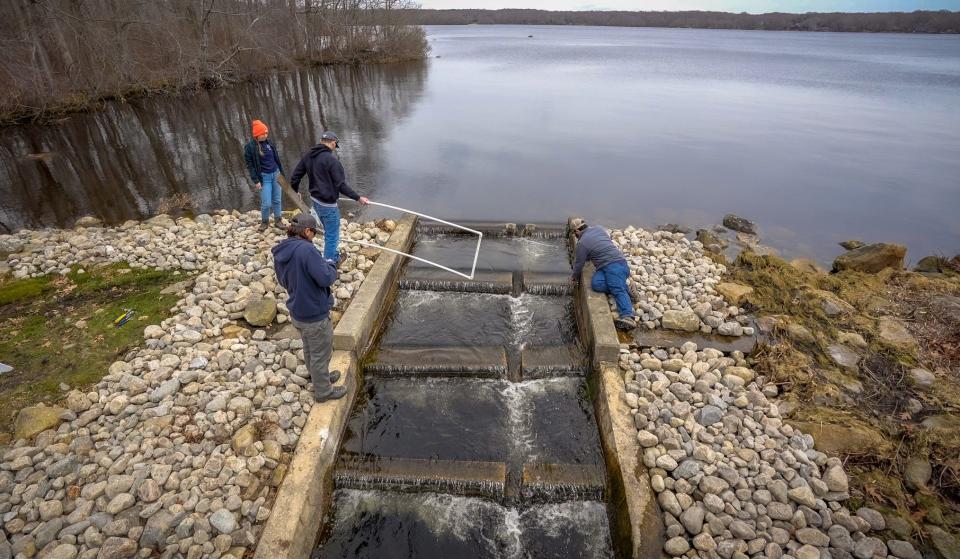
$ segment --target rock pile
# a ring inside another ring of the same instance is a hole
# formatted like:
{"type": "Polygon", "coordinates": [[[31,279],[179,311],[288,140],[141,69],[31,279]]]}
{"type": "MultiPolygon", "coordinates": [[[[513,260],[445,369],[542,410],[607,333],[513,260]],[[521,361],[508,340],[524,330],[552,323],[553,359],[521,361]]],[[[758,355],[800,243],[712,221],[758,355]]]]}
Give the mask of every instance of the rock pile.
{"type": "MultiPolygon", "coordinates": [[[[630,226],[624,230],[611,230],[611,237],[627,258],[631,272],[631,282],[639,296],[633,307],[642,323],[647,329],[661,328],[690,332],[713,333],[730,336],[752,335],[754,331],[745,312],[734,304],[730,304],[716,291],[727,268],[705,256],[702,244],[698,241],[691,241],[682,234],[665,231],[648,231],[630,226]]],[[[611,297],[611,309],[615,308],[611,297]]]]}
{"type": "MultiPolygon", "coordinates": [[[[302,343],[291,325],[271,335],[260,329],[252,331],[236,323],[253,304],[271,300],[277,323],[290,320],[283,303],[287,295],[275,280],[269,248],[283,235],[282,231],[258,232],[259,213],[221,213],[174,221],[163,217],[110,229],[22,232],[0,240],[5,247],[21,244],[7,262],[17,276],[65,272],[71,267],[129,260],[132,266],[199,270],[191,288],[184,287],[170,319],[144,329],[145,344],[111,365],[107,375],[88,392],[73,391],[67,396],[60,424],[3,450],[0,465],[0,557],[146,557],[158,552],[165,557],[241,557],[256,541],[312,404],[309,375],[303,363],[302,343]]],[[[360,285],[377,254],[350,246],[335,290],[341,309],[360,285]]],[[[343,223],[342,236],[384,243],[395,225],[343,223]]]]}
{"type": "Polygon", "coordinates": [[[645,351],[621,347],[620,366],[624,376],[627,402],[633,413],[639,443],[664,518],[666,533],[664,550],[669,556],[740,558],[750,557],[811,559],[895,557],[901,559],[920,559],[921,555],[909,542],[898,540],[884,541],[870,533],[885,529],[885,518],[876,511],[865,507],[851,513],[842,504],[848,497],[848,479],[840,461],[814,449],[813,439],[781,421],[776,402],[777,387],[756,376],[738,351],[728,357],[713,348],[700,350],[690,341],[678,349],[645,351]]]}

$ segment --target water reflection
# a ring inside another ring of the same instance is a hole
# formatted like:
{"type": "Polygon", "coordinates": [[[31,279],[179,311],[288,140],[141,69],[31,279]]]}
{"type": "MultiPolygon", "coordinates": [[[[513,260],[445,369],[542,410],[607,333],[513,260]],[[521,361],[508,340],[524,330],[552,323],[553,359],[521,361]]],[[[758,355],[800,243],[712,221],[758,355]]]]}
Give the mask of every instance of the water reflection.
{"type": "Polygon", "coordinates": [[[25,125],[5,128],[0,142],[0,232],[47,225],[69,226],[80,215],[94,215],[113,222],[155,214],[164,199],[177,194],[188,194],[199,212],[223,207],[253,209],[258,203],[243,165],[241,144],[249,137],[249,122],[255,117],[266,121],[290,171],[300,155],[328,128],[340,131],[344,165],[361,193],[371,188],[370,179],[385,167],[383,143],[393,126],[409,114],[422,95],[427,69],[424,63],[392,65],[322,68],[288,73],[227,89],[199,92],[174,98],[158,97],[108,104],[98,113],[76,115],[52,126],[25,125]]]}

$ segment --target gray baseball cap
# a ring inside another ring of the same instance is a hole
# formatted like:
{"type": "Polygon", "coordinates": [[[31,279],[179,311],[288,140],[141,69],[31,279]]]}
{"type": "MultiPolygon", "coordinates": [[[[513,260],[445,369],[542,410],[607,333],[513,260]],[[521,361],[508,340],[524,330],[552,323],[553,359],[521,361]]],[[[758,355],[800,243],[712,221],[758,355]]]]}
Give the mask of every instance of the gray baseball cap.
{"type": "Polygon", "coordinates": [[[336,133],[332,131],[328,130],[323,133],[321,137],[321,140],[333,141],[338,143],[339,139],[336,133]]]}
{"type": "Polygon", "coordinates": [[[318,227],[318,223],[316,219],[309,214],[304,213],[300,213],[292,219],[292,223],[297,226],[302,227],[306,229],[312,229],[316,230],[318,227]]]}

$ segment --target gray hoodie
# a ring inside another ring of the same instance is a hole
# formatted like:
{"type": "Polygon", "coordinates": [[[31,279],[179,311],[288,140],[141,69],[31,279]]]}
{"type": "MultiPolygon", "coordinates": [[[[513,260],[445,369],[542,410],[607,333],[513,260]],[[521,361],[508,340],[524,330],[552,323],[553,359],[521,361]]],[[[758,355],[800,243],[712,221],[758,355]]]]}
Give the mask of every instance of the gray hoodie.
{"type": "Polygon", "coordinates": [[[574,278],[579,279],[585,264],[588,259],[592,261],[597,271],[607,265],[620,261],[626,264],[626,259],[623,254],[605,231],[600,226],[588,226],[582,234],[577,243],[576,250],[576,255],[573,274],[574,278]]]}

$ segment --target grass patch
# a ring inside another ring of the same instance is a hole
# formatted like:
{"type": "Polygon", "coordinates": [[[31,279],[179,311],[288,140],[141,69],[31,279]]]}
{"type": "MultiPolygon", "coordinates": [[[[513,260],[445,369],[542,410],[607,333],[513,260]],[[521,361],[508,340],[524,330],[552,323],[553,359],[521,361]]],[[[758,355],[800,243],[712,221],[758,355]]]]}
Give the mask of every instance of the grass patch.
{"type": "Polygon", "coordinates": [[[159,293],[169,285],[185,279],[185,275],[172,272],[132,269],[125,265],[113,265],[94,269],[82,274],[75,270],[64,276],[38,278],[46,281],[27,283],[25,279],[15,281],[17,297],[9,297],[10,301],[0,306],[0,353],[5,363],[14,367],[14,371],[0,376],[0,430],[9,431],[19,409],[40,402],[52,403],[62,398],[61,382],[76,388],[90,387],[105,375],[111,363],[142,342],[143,327],[166,319],[178,296],[159,293]],[[114,327],[114,319],[123,314],[127,308],[136,313],[123,327],[114,327]]]}
{"type": "Polygon", "coordinates": [[[14,279],[10,278],[0,280],[0,307],[11,303],[27,301],[40,296],[53,288],[50,275],[37,278],[14,279]]]}

